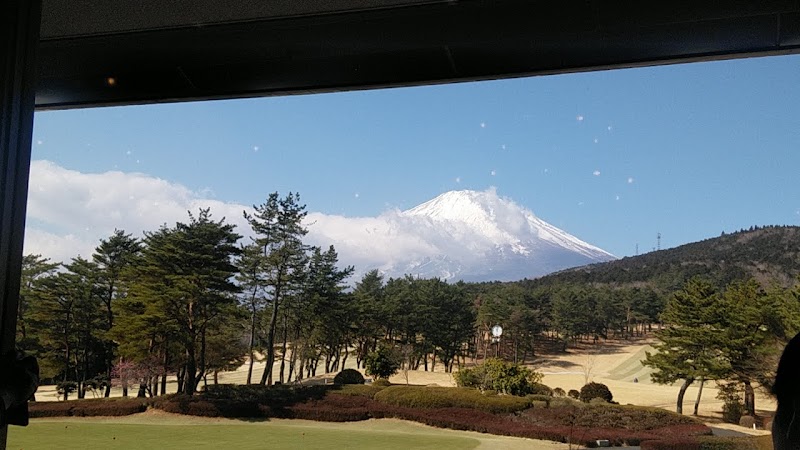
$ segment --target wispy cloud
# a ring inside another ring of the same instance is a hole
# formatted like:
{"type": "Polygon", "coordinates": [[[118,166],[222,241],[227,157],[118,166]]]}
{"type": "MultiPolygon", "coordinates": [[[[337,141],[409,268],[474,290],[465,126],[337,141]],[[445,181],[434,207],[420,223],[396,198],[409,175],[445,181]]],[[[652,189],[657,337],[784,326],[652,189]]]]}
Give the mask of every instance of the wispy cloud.
{"type": "Polygon", "coordinates": [[[595,176],[600,176],[601,174],[602,173],[598,170],[596,170],[591,173],[595,176]]]}
{"type": "Polygon", "coordinates": [[[633,184],[635,180],[634,179],[633,177],[629,177],[627,180],[628,185],[629,184],[633,184]]]}
{"type": "Polygon", "coordinates": [[[584,120],[584,116],[583,115],[579,115],[575,117],[578,122],[582,122],[584,120]]]}

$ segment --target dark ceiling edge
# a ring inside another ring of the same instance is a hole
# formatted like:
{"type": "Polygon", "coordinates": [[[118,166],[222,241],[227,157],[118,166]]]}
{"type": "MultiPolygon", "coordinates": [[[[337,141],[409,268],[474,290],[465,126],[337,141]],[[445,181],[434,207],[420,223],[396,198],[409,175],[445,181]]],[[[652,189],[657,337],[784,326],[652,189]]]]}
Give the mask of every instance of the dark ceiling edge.
{"type": "Polygon", "coordinates": [[[352,85],[336,85],[311,88],[300,88],[268,90],[234,91],[213,95],[206,95],[194,97],[178,97],[170,98],[161,96],[117,101],[110,103],[77,102],[73,103],[51,104],[36,107],[36,111],[54,111],[85,108],[106,108],[128,106],[209,101],[235,100],[282,96],[330,94],[357,91],[364,91],[386,89],[396,89],[431,86],[459,83],[483,82],[563,74],[573,74],[600,71],[632,69],[705,62],[728,61],[738,59],[783,56],[800,54],[800,46],[777,50],[769,49],[735,53],[713,53],[666,59],[642,60],[616,64],[558,69],[519,73],[512,73],[478,77],[425,80],[402,83],[383,83],[352,85]]]}
{"type": "Polygon", "coordinates": [[[760,56],[773,56],[800,53],[800,5],[768,5],[755,12],[706,5],[687,11],[668,8],[654,13],[640,4],[597,12],[598,3],[584,0],[562,0],[558,5],[518,0],[498,2],[428,3],[421,7],[395,7],[386,9],[316,15],[299,18],[278,18],[241,23],[41,41],[37,110],[48,110],[325,93],[431,85],[713,61],[760,56]]]}
{"type": "Polygon", "coordinates": [[[64,41],[113,36],[117,37],[130,36],[146,33],[164,31],[176,31],[221,26],[241,25],[296,20],[308,18],[322,18],[366,13],[392,11],[452,3],[453,0],[428,0],[409,4],[378,6],[336,11],[328,11],[299,14],[292,14],[274,17],[233,20],[223,21],[204,24],[190,24],[179,26],[167,26],[147,28],[148,29],[76,34],[64,36],[41,37],[40,42],[64,41]]]}

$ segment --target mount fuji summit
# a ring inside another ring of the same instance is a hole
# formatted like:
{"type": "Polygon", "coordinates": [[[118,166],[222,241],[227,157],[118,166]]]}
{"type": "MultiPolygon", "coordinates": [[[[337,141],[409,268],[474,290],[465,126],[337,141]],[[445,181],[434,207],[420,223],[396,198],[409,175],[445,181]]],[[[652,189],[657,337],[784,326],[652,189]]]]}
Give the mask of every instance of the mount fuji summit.
{"type": "Polygon", "coordinates": [[[450,281],[508,281],[537,277],[568,268],[616,259],[613,255],[581,240],[535,216],[531,211],[506,198],[498,196],[494,188],[486,191],[450,191],[408,210],[387,212],[376,218],[362,219],[356,226],[350,227],[347,237],[332,238],[344,262],[350,264],[348,254],[372,255],[372,260],[353,261],[357,270],[354,279],[371,269],[377,269],[386,277],[400,277],[406,274],[425,278],[437,277],[450,281]],[[363,243],[356,249],[350,248],[355,240],[363,243]]]}

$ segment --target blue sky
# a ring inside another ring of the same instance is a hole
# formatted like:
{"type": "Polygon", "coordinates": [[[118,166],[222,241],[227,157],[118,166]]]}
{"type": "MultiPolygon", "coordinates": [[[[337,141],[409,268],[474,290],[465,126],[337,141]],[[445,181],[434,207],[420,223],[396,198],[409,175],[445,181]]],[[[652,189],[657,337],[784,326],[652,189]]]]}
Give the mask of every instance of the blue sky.
{"type": "MultiPolygon", "coordinates": [[[[83,173],[115,171],[147,174],[223,203],[259,204],[270,191],[298,191],[310,211],[336,215],[373,217],[393,208],[409,208],[449,190],[497,188],[497,192],[528,208],[544,220],[620,257],[646,251],[656,246],[656,233],[662,233],[662,247],[671,247],[757,224],[800,224],[800,69],[800,56],[787,56],[424,87],[316,95],[48,112],[35,114],[34,160],[48,160],[59,167],[83,173]]],[[[29,228],[47,221],[29,212],[29,228]]],[[[50,225],[46,231],[58,234],[58,227],[50,225]]],[[[32,176],[32,191],[38,181],[32,176]]]]}

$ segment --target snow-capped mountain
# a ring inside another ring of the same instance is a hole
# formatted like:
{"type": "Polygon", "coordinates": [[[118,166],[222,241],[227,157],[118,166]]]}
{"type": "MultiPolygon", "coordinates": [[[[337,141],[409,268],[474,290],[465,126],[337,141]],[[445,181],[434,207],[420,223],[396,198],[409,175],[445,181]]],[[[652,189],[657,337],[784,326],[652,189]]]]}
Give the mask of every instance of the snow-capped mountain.
{"type": "Polygon", "coordinates": [[[342,263],[356,265],[356,278],[370,269],[378,269],[387,277],[398,277],[407,274],[423,277],[438,277],[452,281],[462,280],[467,281],[515,280],[540,276],[567,268],[616,259],[613,255],[547,223],[510,199],[498,196],[494,188],[486,191],[450,191],[413,208],[403,211],[390,211],[375,218],[311,217],[312,220],[325,222],[322,228],[311,227],[312,236],[317,232],[337,247],[342,263]]]}

